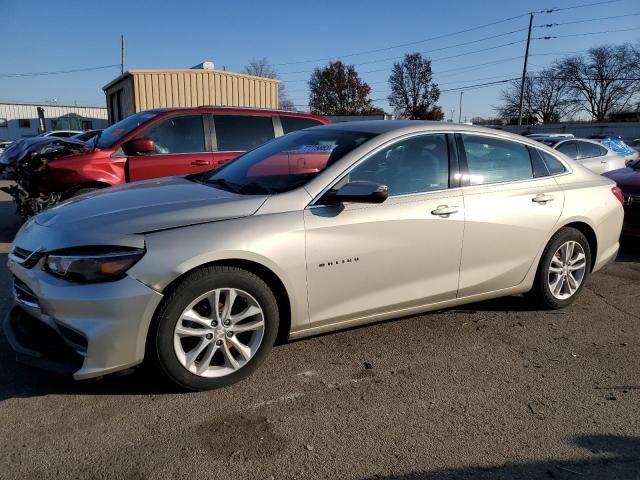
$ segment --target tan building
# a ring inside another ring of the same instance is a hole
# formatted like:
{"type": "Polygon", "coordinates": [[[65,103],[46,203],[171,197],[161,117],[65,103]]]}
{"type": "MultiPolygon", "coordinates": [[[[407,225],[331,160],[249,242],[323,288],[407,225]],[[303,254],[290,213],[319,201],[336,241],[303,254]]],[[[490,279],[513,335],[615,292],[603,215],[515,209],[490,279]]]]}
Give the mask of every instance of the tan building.
{"type": "Polygon", "coordinates": [[[154,108],[177,107],[196,107],[205,105],[250,107],[278,109],[279,80],[253,76],[214,69],[212,63],[206,62],[192,69],[158,70],[129,70],[103,87],[106,97],[109,122],[114,123],[134,113],[154,108]]]}

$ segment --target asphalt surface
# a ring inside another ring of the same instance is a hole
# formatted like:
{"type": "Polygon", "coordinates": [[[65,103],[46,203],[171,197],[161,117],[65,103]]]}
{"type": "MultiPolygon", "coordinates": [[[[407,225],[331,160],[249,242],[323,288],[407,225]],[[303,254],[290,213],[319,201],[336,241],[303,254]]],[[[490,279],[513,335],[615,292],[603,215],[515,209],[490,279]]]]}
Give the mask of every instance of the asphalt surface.
{"type": "MultiPolygon", "coordinates": [[[[16,364],[6,340],[0,335],[0,478],[199,478],[242,479],[294,478],[359,479],[380,478],[581,479],[590,478],[640,479],[640,247],[626,243],[617,263],[592,276],[577,303],[563,311],[537,311],[521,297],[513,297],[369,326],[277,346],[258,373],[240,384],[218,391],[190,393],[169,392],[142,373],[79,384],[16,364]]],[[[6,196],[0,198],[0,315],[6,314],[11,302],[5,253],[19,223],[6,196]]]]}

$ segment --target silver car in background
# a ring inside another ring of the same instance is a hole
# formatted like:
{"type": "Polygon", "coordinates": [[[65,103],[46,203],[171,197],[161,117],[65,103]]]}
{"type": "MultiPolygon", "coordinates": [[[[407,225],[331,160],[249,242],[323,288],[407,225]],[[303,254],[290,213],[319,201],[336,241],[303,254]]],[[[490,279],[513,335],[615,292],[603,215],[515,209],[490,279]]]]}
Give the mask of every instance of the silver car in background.
{"type": "Polygon", "coordinates": [[[614,183],[536,141],[508,133],[465,125],[410,121],[377,121],[334,124],[299,131],[276,139],[209,173],[138,182],[77,197],[42,212],[21,227],[9,256],[16,305],[4,323],[8,339],[22,361],[73,375],[76,380],[97,377],[149,362],[175,384],[193,390],[223,387],[245,378],[261,364],[277,339],[292,339],[507,295],[530,294],[541,308],[561,308],[573,303],[590,275],[615,258],[623,219],[621,194],[614,183]]]}
{"type": "Polygon", "coordinates": [[[600,174],[625,167],[627,159],[599,142],[586,139],[567,139],[557,141],[551,145],[553,148],[575,160],[580,164],[596,173],[600,174]]]}

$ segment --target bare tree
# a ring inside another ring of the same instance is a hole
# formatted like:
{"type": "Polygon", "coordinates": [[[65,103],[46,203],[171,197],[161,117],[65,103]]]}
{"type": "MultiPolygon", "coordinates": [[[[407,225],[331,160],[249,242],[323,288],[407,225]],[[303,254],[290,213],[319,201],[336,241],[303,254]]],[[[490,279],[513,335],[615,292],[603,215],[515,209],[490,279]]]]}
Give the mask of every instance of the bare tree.
{"type": "Polygon", "coordinates": [[[388,98],[389,104],[394,107],[400,116],[411,119],[418,119],[441,120],[445,117],[441,109],[436,103],[441,95],[438,86],[433,81],[431,61],[420,53],[406,54],[403,61],[394,64],[389,80],[391,92],[388,98]]]}
{"type": "MultiPolygon", "coordinates": [[[[526,124],[530,124],[539,122],[546,123],[556,123],[576,112],[579,107],[571,97],[571,91],[568,81],[555,69],[549,68],[528,76],[525,81],[523,108],[523,118],[526,124]]],[[[519,116],[520,80],[513,80],[501,93],[502,104],[495,109],[500,117],[508,122],[519,116]]]]}
{"type": "MultiPolygon", "coordinates": [[[[280,80],[279,76],[276,70],[271,65],[267,58],[263,57],[264,58],[255,59],[251,60],[244,68],[244,73],[255,76],[273,79],[280,80]]],[[[288,97],[286,91],[284,83],[280,81],[279,86],[279,108],[286,110],[295,110],[293,103],[288,97]]]]}
{"type": "Polygon", "coordinates": [[[310,96],[309,103],[312,113],[327,115],[354,115],[381,114],[383,111],[373,106],[372,101],[368,96],[371,90],[370,86],[361,80],[353,65],[345,65],[340,61],[336,61],[323,68],[316,68],[312,74],[309,82],[310,96]]]}
{"type": "Polygon", "coordinates": [[[557,62],[556,69],[567,81],[575,99],[581,109],[587,112],[597,121],[604,121],[609,114],[623,110],[633,103],[633,98],[640,86],[639,75],[640,52],[630,44],[614,45],[607,45],[590,49],[586,55],[567,57],[557,62]]]}

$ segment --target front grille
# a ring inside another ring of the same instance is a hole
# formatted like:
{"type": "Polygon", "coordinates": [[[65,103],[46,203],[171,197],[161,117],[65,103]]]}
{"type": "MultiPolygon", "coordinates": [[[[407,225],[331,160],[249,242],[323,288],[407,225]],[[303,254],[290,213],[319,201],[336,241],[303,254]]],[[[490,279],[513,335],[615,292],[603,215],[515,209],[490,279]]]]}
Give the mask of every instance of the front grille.
{"type": "Polygon", "coordinates": [[[22,303],[30,307],[36,308],[40,308],[38,299],[34,292],[22,281],[18,277],[13,277],[13,288],[15,300],[20,303],[22,303]]]}
{"type": "Polygon", "coordinates": [[[624,197],[624,205],[628,206],[635,205],[633,206],[640,205],[640,194],[625,194],[624,197]]]}

